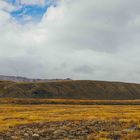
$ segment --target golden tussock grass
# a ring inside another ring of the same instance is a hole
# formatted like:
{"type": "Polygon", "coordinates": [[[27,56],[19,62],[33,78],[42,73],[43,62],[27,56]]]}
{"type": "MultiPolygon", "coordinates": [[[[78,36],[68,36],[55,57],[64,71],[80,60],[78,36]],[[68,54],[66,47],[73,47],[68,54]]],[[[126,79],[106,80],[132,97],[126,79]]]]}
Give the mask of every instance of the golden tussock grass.
{"type": "Polygon", "coordinates": [[[140,107],[139,105],[135,106],[129,105],[114,105],[116,106],[109,105],[103,106],[105,105],[51,105],[47,104],[37,105],[25,105],[7,104],[0,104],[0,131],[7,130],[9,127],[14,126],[18,124],[23,124],[37,122],[59,121],[68,120],[88,120],[92,119],[97,120],[112,120],[123,121],[128,123],[133,121],[139,124],[140,124],[140,107]]]}

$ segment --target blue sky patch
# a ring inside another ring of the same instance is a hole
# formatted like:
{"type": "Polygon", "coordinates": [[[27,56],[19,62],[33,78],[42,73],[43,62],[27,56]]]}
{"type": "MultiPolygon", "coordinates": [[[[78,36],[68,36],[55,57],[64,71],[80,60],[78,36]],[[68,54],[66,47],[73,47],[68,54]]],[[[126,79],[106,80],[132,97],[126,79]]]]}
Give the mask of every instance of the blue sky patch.
{"type": "Polygon", "coordinates": [[[56,7],[57,3],[56,4],[55,0],[49,1],[51,0],[46,0],[45,4],[41,5],[42,4],[23,4],[18,0],[7,0],[7,2],[15,6],[15,10],[14,10],[10,13],[12,17],[16,20],[21,23],[34,22],[39,22],[42,18],[44,14],[50,6],[52,6],[56,7]]]}

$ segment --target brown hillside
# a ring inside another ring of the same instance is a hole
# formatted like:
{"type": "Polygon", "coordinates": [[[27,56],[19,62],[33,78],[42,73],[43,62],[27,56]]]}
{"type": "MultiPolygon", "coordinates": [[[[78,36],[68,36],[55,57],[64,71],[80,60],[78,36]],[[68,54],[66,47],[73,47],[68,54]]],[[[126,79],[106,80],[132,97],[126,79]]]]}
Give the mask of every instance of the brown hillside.
{"type": "Polygon", "coordinates": [[[61,81],[51,82],[27,83],[23,82],[23,83],[16,82],[0,81],[0,97],[3,98],[7,97],[18,98],[43,98],[62,99],[84,99],[89,100],[87,99],[96,100],[129,100],[140,99],[140,84],[121,83],[117,82],[113,82],[93,81],[75,81],[72,80],[68,81],[61,81]]]}

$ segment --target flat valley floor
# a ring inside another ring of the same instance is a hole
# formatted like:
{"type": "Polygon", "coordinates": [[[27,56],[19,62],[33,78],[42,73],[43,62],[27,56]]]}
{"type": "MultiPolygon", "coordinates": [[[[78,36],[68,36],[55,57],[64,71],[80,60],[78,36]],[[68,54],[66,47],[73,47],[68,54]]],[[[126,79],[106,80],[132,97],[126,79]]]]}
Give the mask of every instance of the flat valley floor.
{"type": "Polygon", "coordinates": [[[59,140],[140,140],[140,105],[51,105],[47,104],[37,105],[27,105],[5,104],[0,104],[0,140],[59,140]]]}

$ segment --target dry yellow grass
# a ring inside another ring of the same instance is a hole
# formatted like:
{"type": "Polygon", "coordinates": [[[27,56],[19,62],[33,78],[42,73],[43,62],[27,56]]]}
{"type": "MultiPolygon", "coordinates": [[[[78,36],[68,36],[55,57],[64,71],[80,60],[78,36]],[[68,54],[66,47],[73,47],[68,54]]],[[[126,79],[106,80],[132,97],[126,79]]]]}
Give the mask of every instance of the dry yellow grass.
{"type": "Polygon", "coordinates": [[[82,119],[108,120],[116,119],[119,121],[131,122],[132,121],[137,123],[140,124],[140,107],[139,105],[135,106],[129,105],[125,106],[127,105],[120,106],[122,105],[117,105],[113,106],[109,105],[103,106],[105,105],[20,105],[8,104],[10,105],[5,104],[1,104],[0,107],[0,131],[6,130],[10,127],[8,126],[13,126],[19,124],[23,124],[35,122],[57,121],[68,120],[84,120],[82,119]]]}

